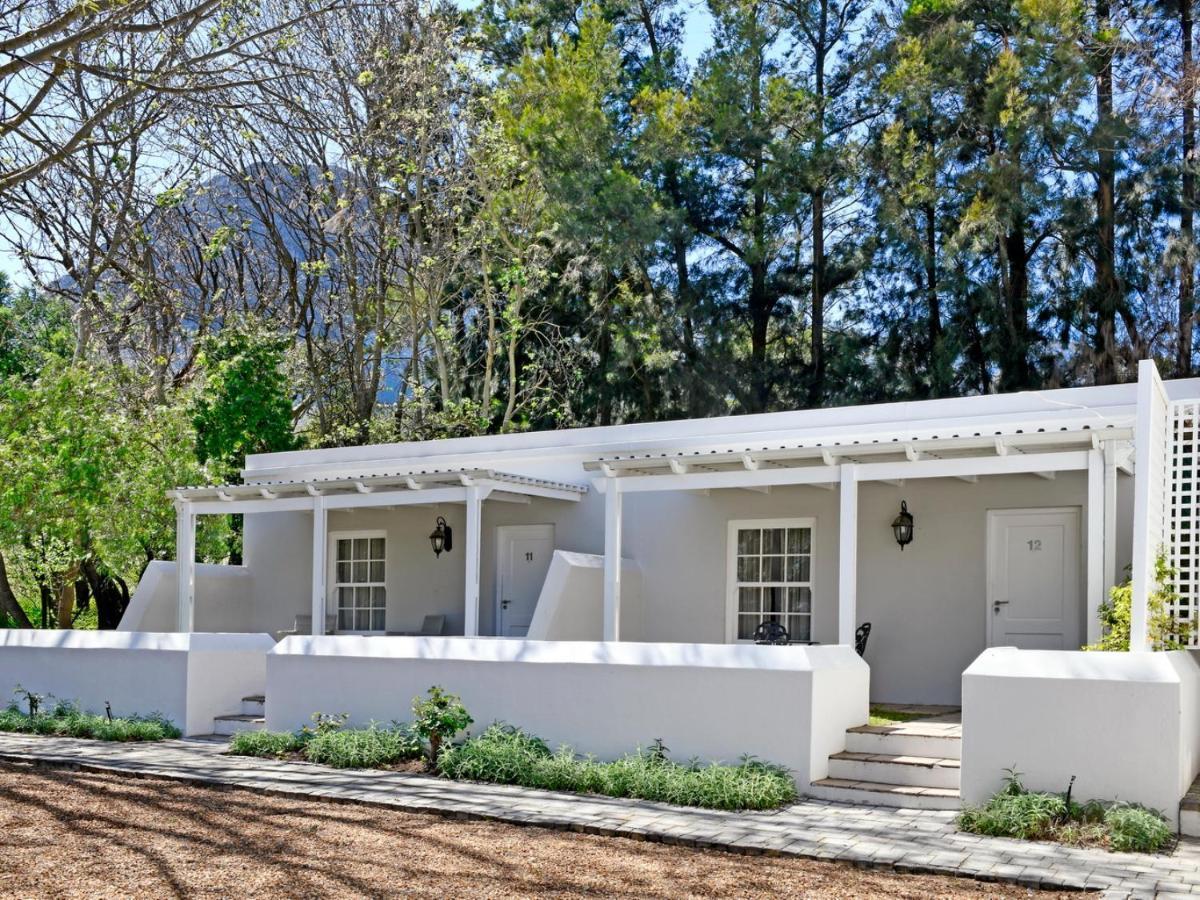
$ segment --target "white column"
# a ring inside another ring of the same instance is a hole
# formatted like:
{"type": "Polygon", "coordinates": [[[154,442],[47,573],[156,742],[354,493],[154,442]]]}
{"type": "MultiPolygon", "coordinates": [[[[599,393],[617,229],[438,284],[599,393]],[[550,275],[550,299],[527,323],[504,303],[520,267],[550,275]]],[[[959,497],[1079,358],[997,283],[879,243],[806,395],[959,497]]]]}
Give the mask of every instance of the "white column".
{"type": "Polygon", "coordinates": [[[1104,593],[1106,598],[1117,583],[1117,474],[1117,449],[1114,441],[1104,443],[1104,593]]]}
{"type": "Polygon", "coordinates": [[[465,510],[466,515],[465,570],[465,594],[464,635],[468,637],[479,636],[480,565],[482,521],[482,495],[480,487],[472,484],[466,487],[465,510]]]}
{"type": "Polygon", "coordinates": [[[839,535],[838,618],[838,644],[853,646],[856,628],[857,550],[858,515],[858,483],[854,465],[842,464],[840,472],[839,535]]]}
{"type": "Polygon", "coordinates": [[[176,539],[177,587],[177,632],[192,632],[194,627],[195,585],[195,534],[196,518],[190,501],[177,500],[175,505],[177,514],[176,539]]]}
{"type": "Polygon", "coordinates": [[[1133,531],[1130,648],[1131,652],[1146,652],[1152,650],[1148,627],[1148,601],[1156,587],[1155,560],[1168,536],[1165,532],[1165,505],[1168,501],[1165,490],[1166,412],[1166,395],[1153,360],[1142,360],[1138,369],[1137,410],[1135,433],[1135,495],[1133,531]]]}
{"type": "Polygon", "coordinates": [[[620,640],[621,571],[622,543],[622,514],[623,496],[617,479],[609,477],[606,482],[605,493],[604,593],[603,602],[603,640],[616,641],[620,640]]]}
{"type": "Polygon", "coordinates": [[[1086,578],[1086,635],[1088,643],[1094,643],[1100,639],[1099,607],[1104,597],[1104,553],[1106,513],[1105,500],[1104,459],[1103,451],[1094,449],[1089,452],[1087,485],[1086,578]]]}
{"type": "Polygon", "coordinates": [[[327,611],[326,595],[327,573],[327,532],[328,516],[323,496],[318,494],[313,497],[312,562],[311,631],[314,636],[324,635],[327,611]]]}

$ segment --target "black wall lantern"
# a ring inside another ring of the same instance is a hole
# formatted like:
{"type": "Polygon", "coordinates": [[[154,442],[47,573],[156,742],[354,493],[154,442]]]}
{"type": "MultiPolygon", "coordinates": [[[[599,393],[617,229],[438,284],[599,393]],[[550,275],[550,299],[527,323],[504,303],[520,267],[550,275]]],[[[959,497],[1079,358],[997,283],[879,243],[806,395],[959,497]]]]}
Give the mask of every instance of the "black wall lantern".
{"type": "Polygon", "coordinates": [[[429,537],[435,556],[439,557],[443,551],[450,552],[453,546],[452,535],[452,530],[443,517],[438,516],[436,520],[436,527],[429,537]]]}
{"type": "Polygon", "coordinates": [[[914,516],[908,512],[906,501],[902,500],[900,514],[892,521],[892,528],[896,540],[902,551],[907,544],[912,543],[914,532],[914,516]]]}

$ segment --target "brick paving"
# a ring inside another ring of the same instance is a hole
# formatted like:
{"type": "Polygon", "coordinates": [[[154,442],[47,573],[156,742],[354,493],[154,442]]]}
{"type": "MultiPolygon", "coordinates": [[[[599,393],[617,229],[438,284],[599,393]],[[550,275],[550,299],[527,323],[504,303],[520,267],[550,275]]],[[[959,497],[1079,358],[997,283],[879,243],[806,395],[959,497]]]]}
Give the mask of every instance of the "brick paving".
{"type": "Polygon", "coordinates": [[[333,801],[364,803],[412,811],[493,820],[741,852],[797,855],[907,872],[946,874],[1046,888],[1099,890],[1112,897],[1200,896],[1200,841],[1182,839],[1170,854],[1149,856],[960,834],[954,827],[954,812],[895,809],[805,800],[778,811],[738,813],[681,808],[657,803],[451,781],[400,772],[335,770],[308,764],[226,756],[224,742],[192,739],[151,744],[119,744],[63,738],[0,734],[0,760],[68,766],[182,780],[194,784],[234,786],[285,796],[322,797],[333,801]]]}

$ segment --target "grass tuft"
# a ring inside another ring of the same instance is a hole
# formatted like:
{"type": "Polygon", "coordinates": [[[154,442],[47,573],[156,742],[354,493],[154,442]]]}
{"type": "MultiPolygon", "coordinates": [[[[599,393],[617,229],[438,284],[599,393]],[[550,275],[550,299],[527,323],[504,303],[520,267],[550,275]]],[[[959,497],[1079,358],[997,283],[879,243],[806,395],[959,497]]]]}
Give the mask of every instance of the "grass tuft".
{"type": "Polygon", "coordinates": [[[240,732],[231,739],[229,753],[235,755],[282,759],[300,753],[308,761],[337,768],[355,769],[379,767],[422,757],[422,743],[410,726],[398,724],[383,726],[373,723],[366,728],[358,729],[339,728],[293,732],[240,732]]]}
{"type": "Polygon", "coordinates": [[[302,733],[296,732],[243,731],[232,735],[229,752],[234,755],[267,758],[285,758],[292,754],[303,751],[306,736],[302,733]]]}
{"type": "Polygon", "coordinates": [[[494,724],[478,736],[442,751],[439,760],[439,771],[450,778],[659,801],[679,805],[729,810],[774,809],[796,800],[794,780],[784,768],[748,758],[736,765],[679,763],[667,759],[661,749],[640,750],[609,763],[577,755],[568,746],[552,752],[544,740],[510,726],[494,724]]]}

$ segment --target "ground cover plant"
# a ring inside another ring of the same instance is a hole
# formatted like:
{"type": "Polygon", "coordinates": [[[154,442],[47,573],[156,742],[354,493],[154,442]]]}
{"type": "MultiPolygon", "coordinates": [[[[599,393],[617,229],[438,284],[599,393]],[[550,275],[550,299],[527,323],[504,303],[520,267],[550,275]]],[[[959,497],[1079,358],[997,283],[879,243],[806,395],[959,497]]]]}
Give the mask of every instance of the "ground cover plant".
{"type": "Polygon", "coordinates": [[[982,806],[964,809],[959,818],[959,828],[970,833],[1033,840],[1043,840],[1069,844],[1105,846],[1114,851],[1154,853],[1168,846],[1174,836],[1171,828],[1158,813],[1135,805],[1095,801],[1079,804],[1070,798],[1070,789],[1064,794],[1028,791],[1021,782],[1020,773],[1009,769],[1004,788],[982,806]]]}
{"type": "Polygon", "coordinates": [[[379,768],[421,758],[423,754],[423,744],[411,725],[396,723],[385,725],[373,722],[360,729],[345,728],[341,716],[334,719],[318,714],[313,718],[317,725],[294,732],[239,732],[231,740],[229,753],[236,755],[282,759],[293,758],[338,768],[379,768]]]}
{"type": "Polygon", "coordinates": [[[922,718],[929,718],[928,714],[900,710],[890,707],[872,705],[869,712],[869,725],[882,726],[901,724],[922,718]]]}
{"type": "Polygon", "coordinates": [[[508,725],[494,724],[478,736],[442,750],[438,768],[445,777],[658,801],[679,805],[732,810],[777,808],[797,799],[793,777],[784,768],[748,758],[735,765],[692,761],[681,763],[671,760],[660,740],[612,762],[601,762],[590,756],[580,756],[567,746],[553,752],[544,740],[508,725]]]}
{"type": "Polygon", "coordinates": [[[84,712],[73,702],[59,701],[44,709],[42,697],[22,691],[27,709],[22,709],[15,700],[0,712],[0,731],[32,734],[62,736],[120,742],[150,742],[181,737],[181,731],[172,722],[157,714],[122,717],[84,712]]]}

